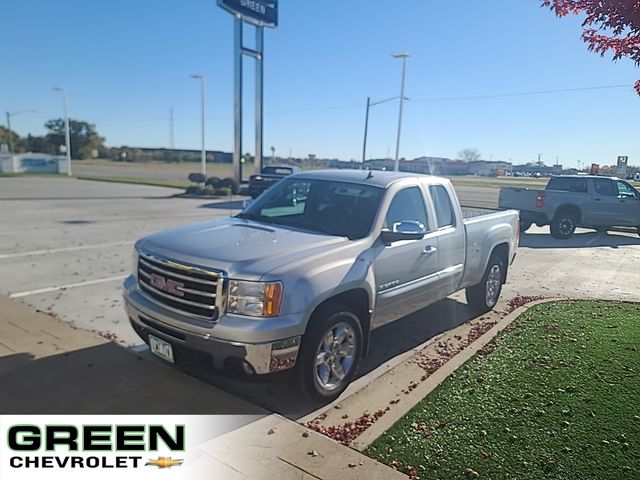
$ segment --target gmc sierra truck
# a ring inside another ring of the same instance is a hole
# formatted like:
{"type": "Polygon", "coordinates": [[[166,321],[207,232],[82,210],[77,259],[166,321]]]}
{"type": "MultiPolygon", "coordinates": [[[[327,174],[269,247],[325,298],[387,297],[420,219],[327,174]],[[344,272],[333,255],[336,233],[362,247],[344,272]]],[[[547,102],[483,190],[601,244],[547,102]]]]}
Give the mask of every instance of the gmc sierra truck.
{"type": "Polygon", "coordinates": [[[495,307],[519,242],[518,215],[517,211],[462,211],[450,181],[439,177],[390,172],[326,170],[293,175],[281,180],[235,217],[195,224],[158,233],[139,240],[135,246],[134,272],[124,283],[125,306],[132,325],[154,354],[172,363],[184,355],[194,355],[211,368],[233,369],[247,375],[265,374],[293,368],[303,392],[316,401],[329,401],[337,397],[353,379],[360,360],[371,348],[370,332],[465,288],[468,303],[482,313],[495,307]]]}
{"type": "Polygon", "coordinates": [[[532,190],[524,188],[501,188],[499,198],[499,209],[519,209],[521,231],[526,231],[534,223],[540,226],[550,225],[551,236],[560,239],[568,239],[573,235],[577,227],[591,228],[604,232],[615,227],[633,227],[640,234],[640,193],[627,181],[612,177],[575,175],[551,177],[544,190],[532,190]]]}

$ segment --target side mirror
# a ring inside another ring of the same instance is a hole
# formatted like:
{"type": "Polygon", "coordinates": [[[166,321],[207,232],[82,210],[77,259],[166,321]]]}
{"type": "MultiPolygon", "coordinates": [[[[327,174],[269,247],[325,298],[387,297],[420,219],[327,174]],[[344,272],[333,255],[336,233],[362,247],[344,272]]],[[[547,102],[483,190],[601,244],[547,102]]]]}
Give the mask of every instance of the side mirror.
{"type": "Polygon", "coordinates": [[[419,240],[423,238],[426,232],[426,228],[421,222],[415,221],[402,221],[400,222],[395,222],[392,226],[391,230],[387,229],[384,229],[381,234],[383,242],[388,245],[396,241],[409,240],[419,240]]]}

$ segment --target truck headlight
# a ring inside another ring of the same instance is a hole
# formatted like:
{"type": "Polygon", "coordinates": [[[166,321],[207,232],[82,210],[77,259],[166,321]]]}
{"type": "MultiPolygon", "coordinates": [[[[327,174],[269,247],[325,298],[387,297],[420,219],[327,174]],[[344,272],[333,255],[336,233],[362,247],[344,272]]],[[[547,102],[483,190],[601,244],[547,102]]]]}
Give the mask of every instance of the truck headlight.
{"type": "Polygon", "coordinates": [[[278,282],[256,282],[250,281],[230,280],[227,307],[228,312],[242,315],[266,317],[279,315],[281,309],[283,289],[282,283],[278,282]]]}

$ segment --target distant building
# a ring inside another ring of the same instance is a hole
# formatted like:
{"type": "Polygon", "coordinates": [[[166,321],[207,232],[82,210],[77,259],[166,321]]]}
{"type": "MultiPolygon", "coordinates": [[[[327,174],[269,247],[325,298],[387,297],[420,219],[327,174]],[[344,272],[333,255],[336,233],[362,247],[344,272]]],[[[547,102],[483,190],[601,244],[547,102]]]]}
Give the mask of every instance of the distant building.
{"type": "Polygon", "coordinates": [[[528,165],[513,165],[512,170],[513,174],[530,175],[534,175],[539,174],[540,176],[544,176],[559,175],[563,173],[562,165],[557,164],[552,166],[542,165],[528,165]]]}

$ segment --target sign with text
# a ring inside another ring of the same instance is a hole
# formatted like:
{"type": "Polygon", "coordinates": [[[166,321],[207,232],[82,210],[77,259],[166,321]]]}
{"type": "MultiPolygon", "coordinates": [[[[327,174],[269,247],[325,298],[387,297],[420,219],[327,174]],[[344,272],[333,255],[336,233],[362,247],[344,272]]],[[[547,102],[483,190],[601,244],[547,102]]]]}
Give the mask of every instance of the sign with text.
{"type": "Polygon", "coordinates": [[[618,156],[617,159],[617,176],[620,178],[625,178],[627,174],[627,172],[628,156],[618,156]]]}
{"type": "Polygon", "coordinates": [[[235,15],[240,15],[243,21],[259,26],[272,27],[276,27],[278,22],[278,9],[277,0],[218,0],[218,5],[235,15]]]}

